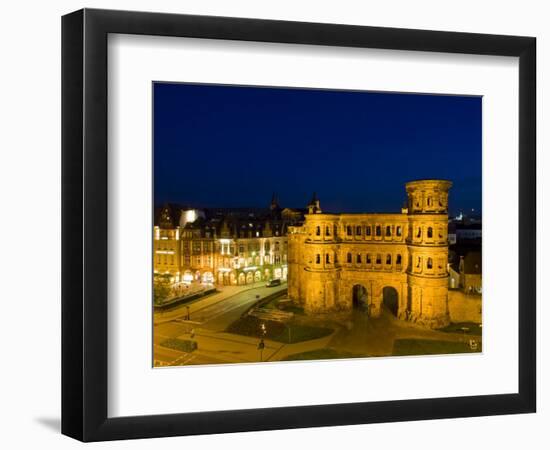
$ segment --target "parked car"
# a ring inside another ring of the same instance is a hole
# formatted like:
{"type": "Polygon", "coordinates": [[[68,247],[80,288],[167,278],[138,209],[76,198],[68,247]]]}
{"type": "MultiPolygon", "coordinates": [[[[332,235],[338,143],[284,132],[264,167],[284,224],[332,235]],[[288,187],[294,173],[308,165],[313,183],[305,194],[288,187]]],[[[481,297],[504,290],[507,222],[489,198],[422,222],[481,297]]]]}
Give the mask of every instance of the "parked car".
{"type": "Polygon", "coordinates": [[[271,287],[280,286],[281,284],[281,280],[279,279],[272,279],[271,281],[270,279],[266,285],[266,287],[271,287]]]}

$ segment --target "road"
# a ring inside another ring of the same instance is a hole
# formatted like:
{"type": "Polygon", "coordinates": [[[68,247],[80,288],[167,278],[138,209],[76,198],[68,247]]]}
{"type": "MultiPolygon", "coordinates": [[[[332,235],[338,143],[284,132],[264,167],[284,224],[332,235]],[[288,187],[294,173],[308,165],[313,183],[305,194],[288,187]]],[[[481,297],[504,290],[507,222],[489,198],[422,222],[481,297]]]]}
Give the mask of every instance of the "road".
{"type": "MultiPolygon", "coordinates": [[[[154,336],[154,354],[156,366],[173,365],[202,364],[214,364],[238,360],[243,362],[257,359],[257,339],[223,333],[226,328],[237,319],[260,298],[286,290],[286,284],[275,287],[266,287],[263,282],[252,286],[241,286],[224,288],[220,293],[198,300],[190,304],[181,306],[167,313],[155,313],[154,336]],[[178,338],[184,340],[193,339],[199,343],[199,351],[191,354],[167,348],[160,345],[163,341],[171,338],[178,338]],[[187,309],[189,305],[189,320],[187,320],[187,309]]],[[[280,344],[266,344],[264,352],[266,358],[280,349],[280,344]]]]}
{"type": "Polygon", "coordinates": [[[257,301],[257,296],[263,297],[286,290],[286,283],[276,287],[266,287],[264,283],[258,283],[254,285],[242,286],[230,286],[222,288],[220,292],[178,307],[167,312],[155,312],[154,317],[155,325],[176,320],[186,320],[189,312],[189,320],[194,323],[212,329],[223,330],[243,312],[257,301]]]}

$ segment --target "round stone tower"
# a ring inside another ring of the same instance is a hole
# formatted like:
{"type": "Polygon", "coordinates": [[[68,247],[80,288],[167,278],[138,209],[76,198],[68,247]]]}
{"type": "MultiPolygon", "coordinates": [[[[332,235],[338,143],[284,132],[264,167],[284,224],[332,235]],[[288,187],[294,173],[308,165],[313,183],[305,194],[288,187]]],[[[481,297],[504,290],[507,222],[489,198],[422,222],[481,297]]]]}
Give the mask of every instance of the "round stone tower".
{"type": "Polygon", "coordinates": [[[407,273],[408,283],[408,301],[406,310],[403,314],[410,320],[432,328],[444,327],[449,324],[448,301],[448,274],[447,270],[448,254],[448,192],[452,185],[451,181],[441,180],[420,180],[407,183],[408,206],[407,208],[409,229],[407,243],[409,257],[407,273]]]}
{"type": "Polygon", "coordinates": [[[307,275],[303,277],[303,283],[300,287],[303,293],[305,311],[309,313],[334,311],[340,309],[338,290],[338,280],[340,268],[340,262],[338,258],[338,238],[340,230],[338,230],[338,215],[322,213],[319,201],[315,193],[308,206],[308,212],[305,216],[303,240],[303,254],[304,270],[307,275]]]}

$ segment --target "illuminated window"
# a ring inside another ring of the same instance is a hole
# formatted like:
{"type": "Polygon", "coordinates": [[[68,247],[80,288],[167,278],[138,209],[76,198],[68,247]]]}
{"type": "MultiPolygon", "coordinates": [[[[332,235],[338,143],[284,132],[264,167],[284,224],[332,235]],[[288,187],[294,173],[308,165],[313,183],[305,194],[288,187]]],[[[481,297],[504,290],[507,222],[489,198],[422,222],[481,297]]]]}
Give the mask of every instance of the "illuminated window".
{"type": "Polygon", "coordinates": [[[402,230],[401,226],[397,226],[396,230],[396,234],[397,236],[401,236],[402,234],[402,230]]]}

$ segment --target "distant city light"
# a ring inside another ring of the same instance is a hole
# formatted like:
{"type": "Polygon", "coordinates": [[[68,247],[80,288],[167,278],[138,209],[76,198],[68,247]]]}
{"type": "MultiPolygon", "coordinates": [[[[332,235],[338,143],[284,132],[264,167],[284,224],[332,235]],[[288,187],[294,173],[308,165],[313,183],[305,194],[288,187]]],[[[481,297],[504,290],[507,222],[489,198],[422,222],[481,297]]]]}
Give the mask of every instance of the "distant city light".
{"type": "Polygon", "coordinates": [[[189,210],[185,212],[186,216],[185,218],[186,222],[193,222],[196,220],[197,216],[196,211],[194,210],[189,210]]]}

